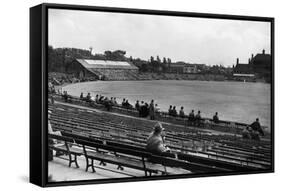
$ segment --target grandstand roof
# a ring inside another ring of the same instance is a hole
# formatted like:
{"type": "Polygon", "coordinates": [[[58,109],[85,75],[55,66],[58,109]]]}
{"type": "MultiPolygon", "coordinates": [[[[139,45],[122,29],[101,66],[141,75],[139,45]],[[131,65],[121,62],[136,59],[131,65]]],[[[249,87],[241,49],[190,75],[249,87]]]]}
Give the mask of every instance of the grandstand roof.
{"type": "Polygon", "coordinates": [[[130,63],[125,61],[119,61],[101,60],[83,59],[76,59],[76,61],[77,61],[86,68],[89,69],[103,69],[101,68],[108,69],[138,69],[137,67],[130,63]]]}

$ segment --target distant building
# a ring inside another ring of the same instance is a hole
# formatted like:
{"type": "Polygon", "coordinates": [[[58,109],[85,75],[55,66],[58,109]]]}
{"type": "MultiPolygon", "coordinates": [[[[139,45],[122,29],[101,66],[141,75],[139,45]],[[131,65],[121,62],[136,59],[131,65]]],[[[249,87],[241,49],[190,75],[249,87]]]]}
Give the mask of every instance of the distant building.
{"type": "Polygon", "coordinates": [[[270,54],[266,54],[265,51],[264,49],[262,52],[253,57],[253,54],[250,63],[251,67],[255,74],[256,74],[260,77],[265,78],[266,80],[270,79],[271,75],[272,63],[272,59],[270,54]]]}
{"type": "Polygon", "coordinates": [[[194,74],[199,72],[198,71],[197,64],[191,64],[183,62],[179,61],[181,62],[172,63],[170,66],[170,72],[175,73],[188,74],[192,74],[190,73],[194,74]]]}
{"type": "Polygon", "coordinates": [[[237,76],[238,75],[250,75],[248,74],[254,75],[251,64],[239,63],[239,58],[237,58],[236,65],[233,70],[233,74],[237,76]]]}
{"type": "Polygon", "coordinates": [[[170,72],[173,73],[183,73],[185,64],[184,62],[178,62],[174,63],[171,63],[170,66],[170,72]]]}
{"type": "Polygon", "coordinates": [[[197,73],[198,73],[198,69],[196,64],[186,64],[186,67],[185,65],[183,73],[194,73],[192,74],[197,73]]]}
{"type": "Polygon", "coordinates": [[[255,56],[254,57],[253,53],[250,59],[249,57],[248,64],[239,63],[239,58],[237,58],[236,64],[234,68],[233,69],[233,77],[238,77],[261,78],[267,81],[270,81],[271,73],[271,55],[269,54],[265,54],[265,50],[264,49],[260,55],[260,53],[255,56]]]}
{"type": "Polygon", "coordinates": [[[124,80],[133,79],[135,74],[138,73],[138,67],[135,66],[129,62],[125,61],[118,61],[104,60],[82,59],[75,59],[67,68],[67,72],[73,74],[77,77],[81,79],[84,78],[93,78],[109,80],[124,80]]]}
{"type": "Polygon", "coordinates": [[[250,81],[248,80],[252,81],[255,77],[255,74],[254,74],[251,66],[249,62],[248,64],[239,63],[239,59],[238,57],[236,61],[236,65],[233,69],[233,77],[235,80],[244,81],[250,81]]]}

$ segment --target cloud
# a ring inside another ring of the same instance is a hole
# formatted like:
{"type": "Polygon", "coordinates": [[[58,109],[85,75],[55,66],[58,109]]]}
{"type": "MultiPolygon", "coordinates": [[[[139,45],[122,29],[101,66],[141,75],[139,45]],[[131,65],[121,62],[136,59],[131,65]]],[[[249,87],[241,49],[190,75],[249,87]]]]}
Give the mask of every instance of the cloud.
{"type": "Polygon", "coordinates": [[[151,56],[169,57],[175,61],[183,61],[210,64],[222,64],[230,66],[235,62],[236,57],[239,57],[241,61],[247,62],[248,57],[253,53],[257,53],[264,49],[270,52],[270,23],[266,22],[242,21],[237,20],[215,19],[167,16],[162,16],[135,14],[97,12],[67,10],[49,9],[49,44],[55,47],[73,47],[86,49],[92,46],[94,52],[103,52],[106,50],[111,50],[122,49],[127,51],[127,54],[147,60],[151,56]]]}

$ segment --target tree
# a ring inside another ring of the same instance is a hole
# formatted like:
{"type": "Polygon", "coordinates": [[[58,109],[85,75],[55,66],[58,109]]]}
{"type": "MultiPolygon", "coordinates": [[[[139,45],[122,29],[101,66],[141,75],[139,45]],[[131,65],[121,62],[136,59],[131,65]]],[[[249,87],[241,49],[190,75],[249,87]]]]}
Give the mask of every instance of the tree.
{"type": "Polygon", "coordinates": [[[163,57],[163,64],[166,65],[167,63],[167,61],[165,57],[163,57]]]}
{"type": "Polygon", "coordinates": [[[148,65],[146,64],[142,64],[140,68],[141,71],[143,72],[147,72],[148,70],[148,65]]]}
{"type": "Polygon", "coordinates": [[[161,63],[160,56],[159,58],[158,54],[156,59],[158,63],[161,63]]]}
{"type": "Polygon", "coordinates": [[[125,57],[126,51],[121,50],[117,50],[112,52],[112,51],[107,50],[107,51],[104,52],[106,59],[110,60],[119,61],[124,61],[128,59],[125,57]]]}
{"type": "Polygon", "coordinates": [[[167,71],[170,72],[172,70],[170,69],[171,63],[171,59],[169,58],[167,58],[167,64],[168,62],[167,66],[168,65],[167,71]]]}
{"type": "Polygon", "coordinates": [[[89,47],[90,55],[92,54],[93,47],[91,46],[89,47]]]}
{"type": "Polygon", "coordinates": [[[151,63],[154,62],[154,57],[152,56],[151,55],[150,60],[151,63]]]}
{"type": "Polygon", "coordinates": [[[163,66],[163,72],[167,72],[168,70],[168,65],[167,61],[165,57],[163,57],[163,63],[162,68],[163,66]]]}

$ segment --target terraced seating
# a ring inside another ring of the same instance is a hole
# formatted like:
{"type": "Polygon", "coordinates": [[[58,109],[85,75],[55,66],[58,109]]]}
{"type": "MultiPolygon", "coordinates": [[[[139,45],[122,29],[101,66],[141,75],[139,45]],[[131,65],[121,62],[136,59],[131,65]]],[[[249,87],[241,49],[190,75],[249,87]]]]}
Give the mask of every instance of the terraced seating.
{"type": "MultiPolygon", "coordinates": [[[[190,122],[188,116],[183,117],[185,118],[171,116],[166,112],[161,112],[157,114],[156,115],[157,120],[181,125],[190,126],[198,128],[207,129],[213,129],[218,131],[234,133],[239,134],[241,134],[242,130],[248,125],[244,123],[226,121],[222,120],[221,119],[219,123],[215,123],[214,124],[213,119],[207,118],[202,118],[201,123],[200,121],[199,125],[195,125],[194,122],[190,122]]],[[[139,115],[138,111],[134,108],[124,108],[121,106],[116,105],[112,107],[112,111],[115,112],[124,114],[137,117],[139,115]]],[[[82,101],[77,97],[72,96],[71,101],[76,104],[81,104],[86,106],[91,106],[95,108],[101,109],[105,109],[103,105],[101,104],[92,103],[89,105],[89,103],[86,103],[82,101]]],[[[60,96],[56,96],[56,99],[62,100],[60,96]]],[[[267,137],[270,135],[266,135],[267,137]]],[[[262,127],[265,128],[267,127],[262,127]]]]}
{"type": "MultiPolygon", "coordinates": [[[[229,141],[242,142],[238,139],[234,140],[231,136],[210,135],[205,135],[201,133],[192,131],[189,135],[187,134],[184,135],[176,134],[178,140],[182,140],[181,139],[185,140],[189,138],[199,141],[205,140],[206,141],[213,141],[222,142],[225,140],[223,139],[229,138],[226,140],[233,139],[229,141]]],[[[123,121],[124,117],[123,117],[121,122],[116,120],[113,122],[106,122],[109,123],[109,127],[113,125],[116,130],[117,128],[119,132],[121,129],[129,131],[144,131],[144,129],[146,129],[146,133],[145,135],[146,137],[151,130],[151,126],[154,125],[150,123],[150,125],[142,123],[137,125],[135,123],[129,128],[125,128],[121,125],[122,126],[118,125],[122,123],[127,123],[127,121],[123,121]],[[141,126],[139,129],[138,126],[141,126]]],[[[102,129],[105,125],[103,121],[108,119],[102,119],[100,125],[102,129]]],[[[174,131],[174,129],[169,129],[168,125],[164,125],[166,129],[167,129],[170,131],[174,131]]],[[[95,119],[96,120],[94,123],[95,124],[99,123],[100,122],[95,119]]],[[[92,124],[90,120],[88,124],[89,125],[93,125],[93,123],[92,124]]],[[[82,116],[81,116],[76,119],[79,120],[80,120],[82,116]]],[[[167,134],[167,137],[169,137],[169,131],[167,134]]],[[[256,143],[255,142],[251,142],[252,145],[256,143]]],[[[113,118],[118,118],[119,117],[115,117],[113,118]]],[[[172,133],[171,136],[174,136],[172,133]]],[[[86,121],[85,119],[82,120],[86,121]]]]}
{"type": "MultiPolygon", "coordinates": [[[[169,146],[173,149],[185,154],[199,154],[204,155],[210,159],[217,159],[211,162],[213,165],[216,160],[221,166],[222,161],[235,170],[242,165],[250,166],[260,168],[269,168],[271,155],[264,155],[265,151],[270,152],[270,147],[261,147],[259,143],[251,142],[251,144],[229,136],[215,135],[209,135],[205,134],[201,131],[171,125],[163,124],[167,131],[166,139],[169,146]],[[189,142],[215,142],[214,146],[203,151],[194,150],[192,147],[185,146],[183,143],[189,142]],[[222,149],[231,144],[236,145],[232,147],[234,148],[227,151],[222,149]],[[244,149],[243,154],[241,148],[244,149]]],[[[50,109],[54,110],[52,117],[52,123],[57,129],[72,133],[102,140],[113,140],[124,143],[132,144],[136,146],[145,147],[146,139],[151,130],[154,122],[142,120],[132,119],[126,117],[96,112],[83,110],[66,106],[60,105],[58,106],[51,106],[50,109]]]]}
{"type": "MultiPolygon", "coordinates": [[[[114,119],[111,119],[110,123],[115,126],[122,123],[124,124],[129,123],[131,123],[130,126],[138,129],[139,130],[146,130],[151,131],[151,127],[153,124],[154,123],[149,121],[149,122],[141,120],[131,120],[130,118],[126,118],[118,116],[114,116],[114,119]],[[142,126],[139,128],[137,127],[142,126]]],[[[240,141],[241,142],[245,142],[245,144],[249,144],[247,142],[247,140],[239,141],[242,140],[238,138],[238,139],[232,136],[222,135],[224,136],[218,135],[211,135],[211,136],[201,133],[202,131],[186,129],[187,128],[177,127],[173,126],[164,124],[165,128],[166,128],[171,131],[186,131],[191,134],[195,132],[196,136],[200,136],[200,139],[205,138],[203,139],[208,139],[208,137],[211,137],[213,140],[215,136],[216,137],[220,140],[224,140],[226,138],[230,141],[235,141],[236,143],[240,141]]],[[[251,145],[264,145],[267,143],[263,141],[255,142],[251,140],[251,142],[250,140],[251,145]]],[[[93,118],[96,114],[94,115],[90,114],[92,113],[83,113],[85,119],[85,117],[88,117],[93,118]]],[[[103,122],[109,118],[103,116],[99,116],[100,121],[103,122]]],[[[77,117],[79,118],[84,117],[78,115],[77,117]]],[[[123,128],[120,126],[118,126],[118,128],[123,128]]],[[[179,134],[176,135],[179,136],[179,134]]]]}
{"type": "Polygon", "coordinates": [[[113,69],[115,70],[109,69],[95,69],[95,73],[96,72],[103,76],[105,80],[135,80],[137,79],[137,75],[135,71],[131,70],[123,69],[113,69]]]}

